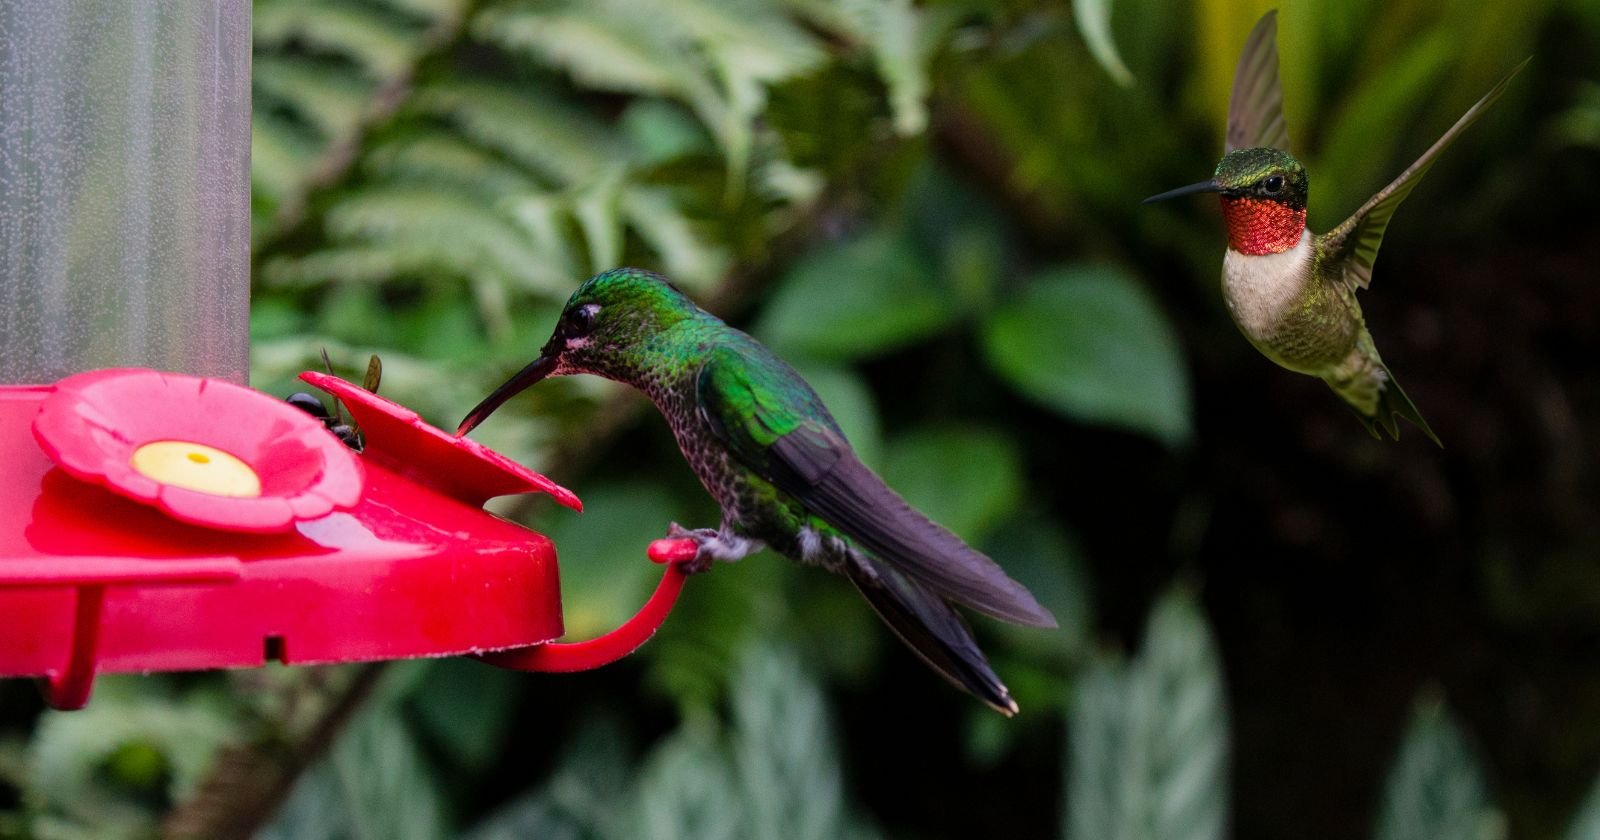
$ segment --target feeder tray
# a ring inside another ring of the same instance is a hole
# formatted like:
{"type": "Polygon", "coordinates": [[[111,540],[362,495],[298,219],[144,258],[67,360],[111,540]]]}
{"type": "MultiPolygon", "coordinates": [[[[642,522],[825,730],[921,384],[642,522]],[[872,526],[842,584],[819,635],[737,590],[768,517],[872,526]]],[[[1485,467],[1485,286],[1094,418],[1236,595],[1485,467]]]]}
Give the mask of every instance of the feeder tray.
{"type": "Polygon", "coordinates": [[[633,651],[659,629],[685,581],[678,562],[695,556],[692,541],[658,539],[647,552],[667,570],[644,609],[622,626],[595,641],[553,644],[563,633],[555,546],[545,537],[482,510],[487,498],[539,491],[578,511],[582,504],[567,490],[470,439],[456,438],[425,423],[412,411],[333,376],[308,371],[300,377],[344,402],[366,441],[360,454],[347,449],[319,420],[274,398],[225,381],[138,369],[90,371],[47,386],[0,387],[0,617],[0,676],[40,676],[49,705],[64,710],[85,705],[96,673],[170,671],[262,666],[267,660],[306,664],[470,654],[502,668],[564,672],[600,667],[633,651]]]}

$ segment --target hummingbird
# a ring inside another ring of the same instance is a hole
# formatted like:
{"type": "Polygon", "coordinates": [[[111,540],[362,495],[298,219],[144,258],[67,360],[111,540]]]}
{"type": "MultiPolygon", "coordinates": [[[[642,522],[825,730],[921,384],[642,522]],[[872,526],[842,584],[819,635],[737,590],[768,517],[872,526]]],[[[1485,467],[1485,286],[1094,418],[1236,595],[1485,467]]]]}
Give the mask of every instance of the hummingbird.
{"type": "Polygon", "coordinates": [[[1211,179],[1152,196],[1144,204],[1197,193],[1219,193],[1228,234],[1221,284],[1229,314],[1251,344],[1270,360],[1284,368],[1323,379],[1354,411],[1370,433],[1380,439],[1379,427],[1398,440],[1397,415],[1411,422],[1437,445],[1443,445],[1380,357],[1355,294],[1369,286],[1373,265],[1390,218],[1447,146],[1494,102],[1531,59],[1525,59],[1478,101],[1415,162],[1330,232],[1314,236],[1305,226],[1309,180],[1303,164],[1290,154],[1278,75],[1275,11],[1269,11],[1256,23],[1243,48],[1232,87],[1223,156],[1211,179]]]}
{"type": "Polygon", "coordinates": [[[513,395],[548,377],[588,373],[624,383],[646,394],[666,419],[687,462],[722,510],[720,528],[685,529],[673,523],[668,536],[692,539],[698,550],[685,569],[702,572],[713,560],[736,561],[766,546],[793,560],[847,576],[891,629],[934,670],[1005,716],[1019,709],[976,643],[956,604],[1016,624],[1054,628],[1056,619],[996,563],[914,509],[863,464],[818,396],[796,371],[752,337],[708,313],[659,274],[625,267],[600,274],[583,283],[567,302],[551,336],[536,359],[494,391],[467,415],[455,434],[468,433],[513,395]]]}

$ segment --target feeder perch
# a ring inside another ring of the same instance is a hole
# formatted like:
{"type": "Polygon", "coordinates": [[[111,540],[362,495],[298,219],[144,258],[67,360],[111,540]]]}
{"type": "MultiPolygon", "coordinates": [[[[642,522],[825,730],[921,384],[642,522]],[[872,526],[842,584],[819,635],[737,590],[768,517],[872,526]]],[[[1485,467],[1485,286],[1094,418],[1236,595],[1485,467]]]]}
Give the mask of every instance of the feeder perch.
{"type": "Polygon", "coordinates": [[[0,581],[0,610],[8,630],[0,639],[0,676],[43,676],[48,703],[65,710],[85,705],[96,673],[254,667],[274,658],[290,665],[470,654],[502,668],[565,672],[599,667],[632,652],[662,625],[685,578],[676,562],[693,557],[692,542],[660,539],[648,553],[667,567],[661,583],[639,614],[608,635],[564,645],[555,548],[546,537],[481,510],[484,501],[497,496],[537,491],[576,511],[582,504],[571,492],[470,439],[456,438],[423,422],[414,412],[331,375],[307,372],[301,378],[341,400],[363,432],[365,448],[353,453],[316,419],[272,397],[226,381],[139,369],[111,369],[77,374],[47,386],[0,386],[0,581]]]}

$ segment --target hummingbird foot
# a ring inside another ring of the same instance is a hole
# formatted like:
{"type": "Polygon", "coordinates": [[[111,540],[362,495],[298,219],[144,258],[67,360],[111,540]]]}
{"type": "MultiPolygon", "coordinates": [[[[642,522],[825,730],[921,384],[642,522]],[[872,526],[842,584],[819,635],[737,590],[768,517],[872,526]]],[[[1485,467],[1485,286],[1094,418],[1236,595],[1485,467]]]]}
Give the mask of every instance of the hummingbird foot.
{"type": "Polygon", "coordinates": [[[679,566],[686,574],[695,574],[708,570],[714,561],[734,562],[759,550],[763,543],[739,535],[725,527],[721,530],[708,528],[688,529],[674,522],[669,525],[667,535],[669,539],[688,539],[696,544],[697,552],[694,558],[679,562],[679,566]]]}

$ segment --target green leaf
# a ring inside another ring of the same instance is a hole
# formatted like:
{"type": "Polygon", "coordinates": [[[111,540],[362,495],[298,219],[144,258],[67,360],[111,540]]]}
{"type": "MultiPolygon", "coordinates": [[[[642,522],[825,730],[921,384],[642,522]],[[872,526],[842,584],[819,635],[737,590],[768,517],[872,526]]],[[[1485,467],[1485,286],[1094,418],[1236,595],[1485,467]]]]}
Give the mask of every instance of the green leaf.
{"type": "Polygon", "coordinates": [[[452,133],[431,130],[375,145],[362,159],[363,169],[381,179],[422,183],[443,191],[476,193],[501,199],[520,198],[543,192],[537,180],[521,169],[452,133]]]}
{"type": "Polygon", "coordinates": [[[360,66],[371,79],[385,80],[401,71],[411,59],[418,42],[418,32],[385,15],[351,5],[303,0],[278,0],[255,4],[253,11],[253,41],[257,47],[280,47],[292,42],[303,42],[322,52],[343,56],[360,66]]]}
{"type": "Polygon", "coordinates": [[[1403,744],[1387,779],[1376,836],[1377,840],[1419,840],[1448,837],[1463,840],[1500,840],[1508,834],[1505,819],[1491,802],[1479,765],[1456,722],[1438,699],[1423,699],[1416,706],[1403,744]]]}
{"type": "Polygon", "coordinates": [[[1073,0],[1073,11],[1080,31],[1093,57],[1114,81],[1122,87],[1132,87],[1134,78],[1118,53],[1111,31],[1111,15],[1113,0],[1073,0]]]}
{"type": "Polygon", "coordinates": [[[1077,682],[1068,731],[1064,836],[1068,840],[1122,840],[1130,835],[1121,828],[1128,819],[1126,802],[1131,792],[1124,790],[1124,765],[1128,762],[1127,701],[1128,689],[1124,665],[1109,656],[1095,657],[1077,682]]]}
{"type": "Polygon", "coordinates": [[[1136,282],[1120,270],[1108,265],[1081,265],[1054,270],[1034,279],[1011,304],[997,311],[984,324],[982,343],[993,369],[1025,395],[1072,418],[1146,433],[1171,445],[1183,445],[1191,435],[1189,387],[1177,338],[1156,304],[1136,282]]]}
{"type": "Polygon", "coordinates": [[[980,540],[994,527],[1010,517],[1022,499],[1024,488],[1021,453],[1011,437],[997,430],[979,427],[937,427],[918,430],[892,438],[888,447],[883,475],[888,484],[920,511],[971,543],[980,540]]]}
{"type": "Polygon", "coordinates": [[[635,830],[627,836],[648,837],[654,840],[730,840],[763,835],[752,834],[746,825],[745,810],[737,798],[738,781],[710,726],[687,726],[664,741],[647,761],[640,779],[635,811],[635,830]]]}
{"type": "Polygon", "coordinates": [[[749,836],[811,840],[827,840],[841,836],[844,819],[844,794],[837,739],[822,691],[791,650],[758,644],[750,646],[744,653],[733,695],[734,741],[734,769],[748,804],[749,836]]]}
{"type": "Polygon", "coordinates": [[[277,102],[290,106],[305,120],[316,127],[325,139],[341,138],[357,125],[372,94],[372,85],[345,68],[318,64],[299,58],[292,60],[279,57],[260,57],[252,63],[252,91],[254,96],[268,103],[277,102]]]}
{"type": "Polygon", "coordinates": [[[192,790],[209,764],[215,749],[227,738],[232,722],[219,696],[201,693],[177,695],[166,677],[102,676],[96,683],[93,702],[81,711],[44,713],[28,746],[27,771],[39,818],[63,829],[63,835],[115,839],[149,837],[165,803],[177,800],[192,790]]]}
{"type": "Polygon", "coordinates": [[[393,709],[378,707],[361,716],[335,746],[329,757],[348,808],[353,812],[353,840],[440,840],[450,835],[438,781],[442,778],[428,765],[410,733],[393,709]]]}
{"type": "Polygon", "coordinates": [[[625,143],[602,123],[586,113],[530,84],[518,86],[475,80],[436,83],[420,89],[412,96],[411,107],[446,119],[469,138],[544,176],[552,184],[566,186],[586,183],[616,162],[628,160],[632,153],[625,143]]]}
{"type": "Polygon", "coordinates": [[[611,718],[592,718],[582,723],[571,743],[567,745],[548,780],[495,811],[464,836],[463,840],[605,840],[622,836],[624,796],[638,771],[629,765],[621,731],[611,718]]]}
{"type": "Polygon", "coordinates": [[[688,51],[679,49],[670,36],[674,34],[639,15],[620,14],[614,3],[553,3],[543,8],[500,7],[487,9],[474,23],[477,33],[549,65],[567,70],[578,84],[592,89],[634,93],[668,95],[685,90],[703,71],[688,51]]]}
{"type": "Polygon", "coordinates": [[[929,161],[919,166],[905,192],[911,234],[920,251],[934,256],[941,284],[956,298],[965,314],[982,313],[993,305],[996,288],[1007,267],[1007,254],[1015,248],[1008,240],[1003,224],[1004,212],[985,196],[935,162],[929,161]]]}
{"type": "Polygon", "coordinates": [[[1426,148],[1432,137],[1416,138],[1396,127],[1412,125],[1430,90],[1455,60],[1461,46],[1449,32],[1437,31],[1423,34],[1399,46],[1401,51],[1376,67],[1359,89],[1348,96],[1338,113],[1329,117],[1324,152],[1311,164],[1320,184],[1328,184],[1313,225],[1330,228],[1340,222],[1426,148]],[[1396,160],[1401,143],[1414,150],[1402,163],[1396,160]]]}
{"type": "Polygon", "coordinates": [[[336,772],[328,762],[321,762],[300,776],[289,796],[272,820],[255,835],[254,840],[346,840],[356,834],[353,825],[356,818],[344,800],[336,772]]]}
{"type": "Polygon", "coordinates": [[[300,779],[285,806],[260,836],[266,840],[440,840],[451,835],[438,782],[441,777],[430,767],[392,703],[380,696],[375,705],[362,713],[342,735],[327,758],[300,779]]]}
{"type": "Polygon", "coordinates": [[[1564,836],[1564,840],[1600,840],[1600,778],[1593,785],[1564,836]]]}
{"type": "Polygon", "coordinates": [[[899,134],[907,136],[919,134],[927,127],[928,66],[936,41],[922,36],[921,30],[929,13],[915,9],[909,0],[882,0],[867,6],[875,11],[869,30],[873,51],[879,73],[888,85],[895,129],[899,134]]]}
{"type": "Polygon", "coordinates": [[[727,271],[730,261],[725,249],[709,241],[691,222],[679,207],[679,202],[664,189],[638,186],[626,188],[621,197],[621,210],[631,228],[656,251],[666,274],[682,287],[689,290],[708,290],[727,271]]]}
{"type": "Polygon", "coordinates": [[[644,99],[631,104],[621,116],[621,129],[640,152],[642,160],[652,163],[663,163],[691,154],[704,153],[710,146],[709,139],[704,129],[685,109],[669,102],[655,99],[644,99]]]}
{"type": "Polygon", "coordinates": [[[489,769],[503,743],[506,733],[513,721],[520,688],[527,682],[516,672],[489,667],[470,659],[455,657],[431,662],[426,677],[407,700],[422,733],[461,769],[476,775],[489,769]]]}
{"type": "Polygon", "coordinates": [[[1065,837],[1071,840],[1220,840],[1227,827],[1229,726],[1220,663],[1213,636],[1192,595],[1180,590],[1165,595],[1151,612],[1141,653],[1128,667],[1102,657],[1079,683],[1069,731],[1065,837]]]}
{"type": "Polygon", "coordinates": [[[880,230],[815,252],[806,257],[784,278],[754,332],[781,352],[792,352],[823,360],[849,359],[877,354],[919,340],[942,330],[954,320],[958,312],[936,283],[930,264],[905,236],[880,230]]]}

